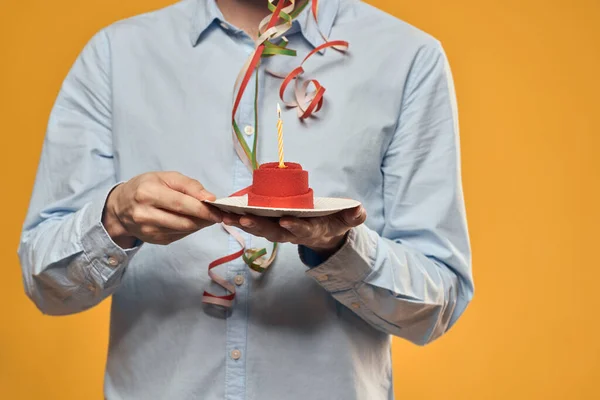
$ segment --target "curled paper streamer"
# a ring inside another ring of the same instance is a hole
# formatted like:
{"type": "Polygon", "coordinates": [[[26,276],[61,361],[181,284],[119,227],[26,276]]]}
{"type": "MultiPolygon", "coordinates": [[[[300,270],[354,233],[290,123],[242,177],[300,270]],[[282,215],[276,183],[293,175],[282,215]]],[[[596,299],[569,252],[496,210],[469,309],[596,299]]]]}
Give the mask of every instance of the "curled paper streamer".
{"type": "Polygon", "coordinates": [[[208,274],[211,280],[230,292],[230,294],[218,296],[205,291],[202,299],[203,303],[217,305],[227,308],[231,307],[233,300],[235,297],[235,286],[211,270],[214,268],[225,263],[232,261],[243,255],[245,246],[245,242],[242,236],[238,232],[226,225],[223,225],[224,229],[236,239],[240,245],[242,249],[234,253],[211,262],[208,267],[208,274]]]}
{"type": "MultiPolygon", "coordinates": [[[[268,0],[268,6],[272,14],[265,17],[259,25],[259,36],[255,42],[255,48],[240,71],[235,81],[232,114],[232,130],[234,147],[238,156],[251,171],[258,168],[257,156],[258,122],[257,100],[258,96],[258,75],[256,80],[254,101],[255,117],[255,134],[252,150],[247,144],[235,119],[238,108],[249,81],[253,73],[258,74],[258,66],[262,57],[269,57],[277,55],[296,56],[296,51],[287,48],[288,41],[283,35],[291,28],[293,19],[301,13],[310,2],[311,4],[311,13],[318,28],[318,0],[307,0],[295,7],[295,0],[280,0],[274,5],[275,0],[268,0]]],[[[315,78],[299,82],[305,71],[302,65],[317,52],[330,47],[345,54],[349,46],[348,42],[340,40],[330,41],[318,30],[325,43],[315,48],[305,56],[300,65],[286,75],[267,71],[270,74],[283,80],[278,94],[288,108],[297,108],[299,118],[304,119],[319,111],[322,107],[325,89],[315,78]],[[294,84],[294,100],[284,101],[284,95],[292,80],[294,84]],[[314,90],[308,91],[312,83],[314,90]]],[[[231,307],[235,298],[235,286],[214,272],[213,268],[241,257],[249,268],[260,273],[265,272],[275,259],[279,245],[274,242],[270,258],[265,259],[266,249],[246,249],[243,237],[233,228],[222,224],[223,228],[237,240],[241,247],[239,251],[211,262],[208,268],[208,274],[211,280],[229,292],[225,295],[215,295],[205,291],[203,295],[203,303],[217,305],[227,308],[231,307]]],[[[246,194],[250,188],[246,188],[229,196],[240,196],[246,194]]]]}

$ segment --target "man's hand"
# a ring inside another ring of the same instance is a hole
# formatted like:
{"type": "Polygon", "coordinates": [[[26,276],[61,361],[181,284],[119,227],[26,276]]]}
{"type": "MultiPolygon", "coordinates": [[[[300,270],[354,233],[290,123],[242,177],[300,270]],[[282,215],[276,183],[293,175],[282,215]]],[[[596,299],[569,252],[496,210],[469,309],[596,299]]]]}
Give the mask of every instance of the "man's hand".
{"type": "Polygon", "coordinates": [[[215,208],[200,202],[205,199],[214,200],[215,196],[204,189],[201,183],[176,172],[152,172],[137,176],[118,186],[109,195],[105,206],[102,222],[110,235],[117,244],[124,248],[130,248],[134,246],[136,238],[144,242],[159,244],[169,244],[203,228],[222,221],[221,213],[215,208]]]}
{"type": "Polygon", "coordinates": [[[361,225],[366,219],[366,212],[363,207],[359,207],[343,211],[326,217],[304,218],[283,217],[277,221],[273,219],[249,215],[243,216],[232,214],[223,214],[223,222],[228,225],[235,226],[253,235],[263,237],[272,242],[283,243],[287,242],[305,246],[314,251],[323,258],[327,258],[335,252],[343,245],[347,232],[354,227],[361,225]]]}

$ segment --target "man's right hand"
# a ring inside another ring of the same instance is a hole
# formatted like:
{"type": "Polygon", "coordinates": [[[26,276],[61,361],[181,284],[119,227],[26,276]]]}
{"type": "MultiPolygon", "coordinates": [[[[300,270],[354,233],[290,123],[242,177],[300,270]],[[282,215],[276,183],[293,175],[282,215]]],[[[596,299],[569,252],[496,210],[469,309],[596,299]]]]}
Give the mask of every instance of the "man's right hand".
{"type": "Polygon", "coordinates": [[[136,176],[127,182],[117,186],[109,195],[105,205],[102,222],[112,239],[123,248],[130,248],[134,246],[137,238],[143,242],[166,245],[182,238],[201,229],[222,221],[222,216],[218,209],[201,202],[201,200],[214,200],[215,196],[203,188],[202,183],[176,172],[152,172],[136,176]]]}

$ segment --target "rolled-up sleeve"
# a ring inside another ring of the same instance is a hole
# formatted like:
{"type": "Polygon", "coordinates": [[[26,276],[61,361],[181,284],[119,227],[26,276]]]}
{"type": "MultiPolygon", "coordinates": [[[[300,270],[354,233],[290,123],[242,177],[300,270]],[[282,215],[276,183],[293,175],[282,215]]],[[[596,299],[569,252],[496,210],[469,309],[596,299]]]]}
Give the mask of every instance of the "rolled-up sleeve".
{"type": "Polygon", "coordinates": [[[34,187],[18,250],[26,293],[43,313],[57,315],[75,313],[94,306],[114,292],[121,280],[128,264],[140,247],[124,250],[114,243],[101,223],[106,198],[116,183],[111,128],[111,95],[110,50],[107,34],[103,31],[95,35],[84,48],[64,81],[50,116],[34,187]]]}
{"type": "Polygon", "coordinates": [[[454,87],[447,59],[440,44],[422,47],[417,54],[407,80],[398,126],[382,163],[385,222],[384,228],[377,232],[364,225],[351,230],[344,245],[340,250],[323,262],[315,262],[314,256],[301,249],[300,255],[311,268],[306,273],[339,301],[376,328],[423,346],[439,337],[453,325],[464,311],[473,296],[473,285],[470,248],[461,179],[458,120],[454,87]]]}

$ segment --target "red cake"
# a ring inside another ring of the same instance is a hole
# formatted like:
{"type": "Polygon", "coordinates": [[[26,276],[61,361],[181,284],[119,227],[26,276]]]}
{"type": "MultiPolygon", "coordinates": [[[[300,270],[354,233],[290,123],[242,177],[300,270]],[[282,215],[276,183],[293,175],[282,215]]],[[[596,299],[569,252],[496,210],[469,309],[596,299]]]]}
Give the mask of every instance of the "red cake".
{"type": "Polygon", "coordinates": [[[279,168],[279,162],[272,162],[263,164],[253,172],[253,183],[248,194],[248,206],[279,208],[314,209],[313,194],[313,190],[309,187],[308,178],[308,172],[302,169],[301,165],[297,163],[287,162],[285,164],[286,168],[279,168]]]}

